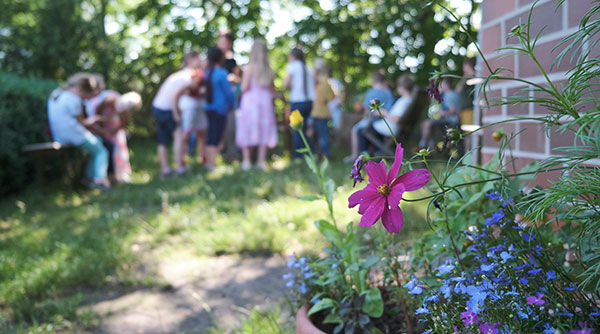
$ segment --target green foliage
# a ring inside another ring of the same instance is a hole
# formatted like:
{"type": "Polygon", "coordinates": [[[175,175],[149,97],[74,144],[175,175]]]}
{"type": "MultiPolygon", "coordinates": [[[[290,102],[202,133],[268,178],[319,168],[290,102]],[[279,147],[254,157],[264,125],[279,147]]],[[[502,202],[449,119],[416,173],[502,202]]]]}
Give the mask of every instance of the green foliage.
{"type": "Polygon", "coordinates": [[[53,89],[58,85],[54,82],[33,77],[27,78],[0,72],[0,140],[1,144],[0,151],[0,196],[21,187],[34,176],[30,158],[20,151],[24,145],[48,140],[48,123],[46,113],[46,106],[48,97],[53,89]]]}
{"type": "MultiPolygon", "coordinates": [[[[491,80],[516,81],[526,85],[523,94],[509,97],[492,99],[491,103],[495,106],[531,103],[540,104],[552,112],[547,116],[532,119],[545,125],[547,132],[571,133],[574,137],[572,146],[556,148],[552,152],[554,156],[546,160],[536,171],[541,172],[556,167],[563,170],[561,178],[550,187],[532,192],[519,205],[528,220],[550,222],[559,220],[571,224],[577,235],[576,240],[580,254],[581,265],[589,269],[581,277],[585,286],[597,291],[600,287],[600,259],[596,255],[600,249],[600,219],[598,191],[600,187],[600,179],[593,175],[600,175],[600,167],[588,164],[600,156],[600,108],[598,92],[600,91],[600,59],[593,57],[590,53],[600,40],[600,1],[594,1],[594,5],[583,17],[577,31],[561,41],[557,47],[564,47],[555,60],[553,64],[567,63],[571,68],[567,73],[568,80],[561,86],[554,83],[538,60],[535,47],[543,31],[534,34],[531,30],[531,22],[537,1],[533,4],[527,21],[513,28],[510,36],[519,43],[505,48],[515,54],[524,55],[531,59],[545,80],[542,84],[504,76],[505,69],[493,69],[485,62],[491,74],[484,83],[484,89],[488,89],[491,80]],[[555,213],[554,219],[545,218],[548,213],[555,213]]],[[[515,118],[503,122],[519,120],[515,118]]]]}
{"type": "MultiPolygon", "coordinates": [[[[280,320],[281,315],[279,310],[267,311],[264,312],[256,309],[252,309],[249,315],[242,323],[239,328],[233,330],[232,334],[291,334],[295,332],[289,326],[281,323],[280,320]]],[[[223,333],[223,329],[216,328],[210,332],[212,333],[217,334],[223,333]]]]}
{"type": "MultiPolygon", "coordinates": [[[[409,70],[416,74],[418,82],[423,85],[427,82],[430,73],[439,68],[454,71],[459,70],[467,47],[471,42],[466,34],[459,30],[453,19],[445,14],[437,4],[448,4],[446,0],[437,0],[430,3],[420,0],[398,1],[390,0],[378,1],[372,0],[364,1],[333,0],[333,8],[324,10],[316,0],[296,0],[295,3],[302,4],[311,8],[312,14],[297,23],[291,36],[297,43],[307,46],[310,51],[308,55],[316,55],[325,58],[331,65],[334,76],[341,78],[349,85],[350,97],[353,93],[363,91],[368,85],[371,72],[376,69],[386,69],[392,81],[403,72],[409,70]],[[445,37],[455,44],[439,54],[435,52],[436,44],[445,37]],[[404,62],[407,57],[417,59],[416,66],[404,62]]],[[[471,15],[477,11],[479,2],[471,1],[471,11],[459,19],[464,20],[469,33],[474,34],[471,15]]],[[[288,39],[288,35],[281,38],[288,39]]]]}

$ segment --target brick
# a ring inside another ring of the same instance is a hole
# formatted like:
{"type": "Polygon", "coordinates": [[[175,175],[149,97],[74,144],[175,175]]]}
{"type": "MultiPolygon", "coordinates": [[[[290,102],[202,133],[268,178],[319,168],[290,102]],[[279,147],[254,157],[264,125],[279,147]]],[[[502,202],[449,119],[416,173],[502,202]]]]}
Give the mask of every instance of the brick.
{"type": "MultiPolygon", "coordinates": [[[[563,7],[556,9],[556,2],[550,1],[545,3],[536,5],[533,12],[530,28],[530,33],[533,39],[543,28],[544,30],[541,36],[562,30],[563,26],[562,27],[563,7]]],[[[513,27],[519,24],[528,24],[529,9],[523,13],[512,18],[506,20],[505,26],[507,35],[509,34],[513,27]]],[[[518,42],[516,38],[510,38],[507,42],[516,44],[518,42]]],[[[498,3],[502,3],[504,1],[498,1],[498,3]]]]}
{"type": "Polygon", "coordinates": [[[540,153],[545,154],[546,136],[544,129],[544,125],[538,122],[520,122],[519,146],[516,148],[521,151],[540,153]]]}
{"type": "MultiPolygon", "coordinates": [[[[514,76],[514,61],[515,58],[512,54],[507,56],[501,56],[491,57],[487,60],[493,70],[495,70],[498,68],[509,68],[512,72],[504,71],[499,74],[505,76],[510,77],[514,76]]],[[[483,69],[482,74],[484,76],[488,76],[490,73],[485,65],[486,64],[482,64],[483,69]]]]}
{"type": "Polygon", "coordinates": [[[483,54],[488,54],[496,50],[502,46],[502,38],[503,38],[501,30],[501,24],[497,24],[493,26],[482,30],[480,42],[482,49],[483,54]]]}
{"type": "Polygon", "coordinates": [[[506,134],[510,136],[510,135],[515,133],[515,123],[505,123],[503,124],[495,125],[490,127],[483,130],[482,141],[484,147],[500,147],[501,142],[497,142],[492,139],[492,135],[497,129],[503,128],[506,134]]]}
{"type": "Polygon", "coordinates": [[[482,4],[482,22],[488,22],[492,20],[510,12],[516,9],[516,0],[484,0],[482,4]]]}
{"type": "Polygon", "coordinates": [[[593,7],[593,0],[571,0],[567,3],[568,9],[568,26],[571,27],[578,26],[581,20],[587,12],[587,11],[593,7]]]}
{"type": "MultiPolygon", "coordinates": [[[[553,64],[557,56],[564,50],[567,45],[566,44],[558,45],[561,39],[554,40],[544,43],[540,43],[535,46],[534,53],[543,69],[548,73],[553,73],[570,70],[573,66],[570,62],[572,51],[568,52],[562,60],[560,64],[553,64]]],[[[540,76],[541,72],[536,63],[527,55],[519,55],[519,67],[518,76],[524,78],[522,77],[540,76]]]]}
{"type": "MultiPolygon", "coordinates": [[[[571,131],[567,130],[563,132],[560,131],[558,127],[553,127],[550,132],[550,144],[552,150],[559,147],[573,146],[574,144],[575,134],[571,131]]],[[[552,152],[551,150],[551,154],[563,154],[566,152],[562,151],[552,152]]]]}
{"type": "MultiPolygon", "coordinates": [[[[561,171],[553,171],[549,172],[542,172],[535,175],[535,179],[527,183],[527,187],[539,186],[546,187],[550,185],[552,181],[556,181],[560,178],[561,171]]],[[[535,159],[522,157],[518,157],[509,163],[506,167],[510,172],[518,172],[522,170],[526,166],[534,162],[539,160],[535,159]]],[[[507,153],[507,159],[510,159],[510,155],[507,153]]]]}
{"type": "MultiPolygon", "coordinates": [[[[507,115],[511,116],[518,115],[529,115],[529,103],[519,103],[517,104],[511,104],[507,105],[507,115]]],[[[525,97],[529,96],[529,91],[525,88],[516,88],[512,89],[507,89],[507,97],[525,97]]]]}

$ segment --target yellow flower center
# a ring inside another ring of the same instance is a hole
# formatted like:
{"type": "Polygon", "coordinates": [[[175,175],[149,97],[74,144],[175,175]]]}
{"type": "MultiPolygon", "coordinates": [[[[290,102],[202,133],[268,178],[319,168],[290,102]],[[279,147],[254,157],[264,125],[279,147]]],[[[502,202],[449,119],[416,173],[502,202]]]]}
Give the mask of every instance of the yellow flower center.
{"type": "Polygon", "coordinates": [[[380,194],[384,196],[388,196],[390,194],[391,190],[390,186],[386,184],[381,184],[377,189],[380,194]]]}

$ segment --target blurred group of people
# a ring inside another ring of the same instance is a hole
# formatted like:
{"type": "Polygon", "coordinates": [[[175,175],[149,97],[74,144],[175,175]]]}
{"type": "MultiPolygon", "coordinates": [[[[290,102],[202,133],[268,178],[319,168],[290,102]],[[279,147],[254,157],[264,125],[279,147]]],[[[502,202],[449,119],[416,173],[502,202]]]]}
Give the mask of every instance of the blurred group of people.
{"type": "Polygon", "coordinates": [[[105,81],[102,75],[81,72],[72,75],[63,86],[56,89],[50,95],[47,108],[50,130],[53,139],[63,145],[75,145],[90,153],[90,161],[87,169],[85,181],[91,188],[108,189],[114,182],[130,182],[131,171],[125,127],[132,112],[139,110],[142,105],[141,96],[135,92],[121,94],[115,91],[106,89],[105,81]]]}
{"type": "MultiPolygon", "coordinates": [[[[160,161],[162,178],[184,174],[191,170],[187,159],[189,138],[197,138],[194,143],[197,161],[210,171],[216,167],[218,154],[229,150],[232,142],[241,150],[241,169],[246,170],[253,168],[265,170],[268,151],[278,144],[277,120],[274,108],[274,99],[281,94],[276,93],[274,84],[275,74],[270,64],[266,42],[262,39],[255,39],[250,52],[249,62],[242,69],[233,58],[232,48],[234,37],[230,31],[222,31],[219,36],[217,46],[210,48],[205,56],[193,51],[186,53],[182,69],[170,75],[161,85],[152,103],[153,113],[156,120],[158,140],[158,154],[160,161]],[[173,167],[168,161],[167,146],[173,144],[173,167]],[[252,150],[256,148],[256,164],[252,163],[252,150]],[[233,136],[227,134],[227,128],[232,129],[233,136]]],[[[305,129],[315,137],[323,157],[331,154],[329,130],[332,122],[339,125],[341,114],[341,83],[329,78],[329,72],[323,60],[316,60],[314,73],[306,64],[305,56],[300,48],[294,48],[290,54],[284,86],[289,92],[290,109],[300,111],[306,120],[305,129]]],[[[298,133],[293,136],[294,152],[303,145],[298,133]]]]}
{"type": "MultiPolygon", "coordinates": [[[[210,48],[205,56],[194,50],[184,54],[182,68],[168,76],[157,91],[152,102],[152,110],[156,123],[161,178],[186,174],[190,169],[188,154],[194,150],[198,162],[210,171],[216,167],[219,153],[231,150],[232,145],[241,152],[243,170],[266,169],[267,152],[278,144],[277,120],[274,108],[274,98],[284,96],[274,90],[275,73],[270,65],[266,42],[262,39],[255,39],[250,52],[249,62],[242,69],[233,58],[234,34],[227,30],[220,33],[217,45],[210,48]],[[173,144],[173,165],[169,162],[168,147],[173,144]],[[256,163],[252,164],[252,152],[256,148],[256,163]]],[[[87,174],[89,186],[107,189],[112,182],[129,182],[131,173],[125,127],[131,113],[141,108],[141,96],[134,92],[123,94],[106,89],[104,78],[99,74],[77,73],[51,94],[48,104],[48,113],[52,135],[59,143],[77,145],[90,153],[91,158],[87,174]]],[[[314,151],[317,145],[320,156],[329,158],[331,154],[331,130],[340,128],[343,109],[344,90],[340,81],[332,78],[325,62],[318,58],[314,60],[314,70],[307,65],[304,52],[298,47],[290,51],[283,86],[289,93],[289,111],[298,110],[304,119],[302,131],[307,135],[308,143],[314,151]]],[[[396,97],[383,71],[375,71],[372,75],[372,86],[364,95],[362,102],[355,104],[355,111],[363,113],[363,118],[351,128],[351,155],[344,160],[349,162],[371,148],[365,130],[379,137],[396,136],[414,101],[415,80],[411,74],[400,75],[395,85],[396,97]],[[377,100],[381,109],[374,114],[371,103],[377,100]]],[[[473,104],[472,87],[463,79],[454,90],[452,79],[444,78],[440,86],[441,109],[436,119],[428,119],[422,123],[419,147],[433,146],[436,133],[460,124],[461,113],[472,112],[473,104]]],[[[292,135],[293,159],[302,155],[297,151],[305,146],[297,130],[292,135]]],[[[464,76],[474,76],[474,59],[465,59],[464,76]]]]}
{"type": "MultiPolygon", "coordinates": [[[[364,95],[363,102],[355,102],[354,111],[363,113],[363,118],[353,126],[351,133],[351,154],[345,158],[345,162],[353,162],[361,153],[368,152],[372,145],[365,133],[367,132],[381,138],[398,136],[398,131],[414,101],[415,79],[411,74],[403,74],[398,78],[395,86],[398,97],[395,96],[387,79],[385,71],[374,71],[371,78],[372,86],[364,95]],[[371,103],[376,100],[379,102],[381,115],[373,110],[371,103]]],[[[463,66],[463,76],[468,79],[463,79],[454,86],[453,78],[444,77],[439,84],[439,92],[436,84],[435,88],[440,102],[439,109],[430,119],[421,114],[418,118],[428,118],[420,124],[421,137],[418,143],[418,148],[433,148],[437,137],[442,136],[447,128],[459,128],[461,124],[473,122],[474,83],[467,80],[475,76],[476,58],[465,58],[463,66]]]]}
{"type": "Polygon", "coordinates": [[[156,120],[158,140],[158,153],[161,165],[161,178],[188,173],[190,166],[186,160],[189,138],[196,138],[195,147],[198,162],[202,163],[206,169],[212,170],[216,167],[218,154],[228,144],[224,135],[228,124],[234,124],[235,142],[242,151],[243,157],[242,168],[251,169],[250,157],[252,148],[257,147],[258,155],[256,167],[263,170],[266,166],[267,149],[277,146],[277,127],[273,101],[274,85],[274,73],[269,64],[266,42],[260,38],[254,41],[250,54],[250,62],[245,67],[243,74],[233,57],[232,49],[233,41],[233,34],[227,30],[220,34],[217,46],[210,48],[205,57],[194,50],[185,54],[183,68],[169,76],[161,85],[152,103],[153,113],[156,120]],[[170,165],[167,153],[167,146],[173,143],[173,151],[174,169],[170,165]],[[234,111],[238,110],[237,117],[234,111]]]}

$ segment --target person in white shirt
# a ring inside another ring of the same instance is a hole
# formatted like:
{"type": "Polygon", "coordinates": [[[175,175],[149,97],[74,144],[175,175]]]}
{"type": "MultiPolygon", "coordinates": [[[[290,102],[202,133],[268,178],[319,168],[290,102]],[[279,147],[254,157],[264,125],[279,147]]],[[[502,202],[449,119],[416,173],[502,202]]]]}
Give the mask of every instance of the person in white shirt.
{"type": "MultiPolygon", "coordinates": [[[[412,92],[414,85],[414,78],[408,74],[404,74],[397,79],[397,91],[400,95],[400,98],[395,102],[390,110],[381,109],[381,113],[384,119],[380,118],[372,122],[370,128],[366,131],[372,131],[381,136],[397,136],[398,128],[398,124],[406,114],[413,101],[412,92]]],[[[359,141],[360,151],[364,152],[368,150],[368,140],[361,131],[359,134],[359,141]]]]}
{"type": "Polygon", "coordinates": [[[179,100],[186,90],[196,90],[202,81],[202,72],[198,69],[200,66],[200,59],[196,57],[198,60],[188,64],[181,70],[170,75],[161,86],[154,99],[152,104],[154,116],[156,120],[158,140],[158,154],[161,166],[161,177],[165,178],[173,175],[173,171],[170,167],[167,155],[167,145],[174,141],[173,153],[176,167],[175,173],[181,174],[186,171],[182,163],[181,155],[183,137],[183,133],[181,129],[181,111],[179,107],[179,100]]]}
{"type": "Polygon", "coordinates": [[[110,185],[107,179],[107,172],[109,156],[107,150],[103,145],[101,139],[90,132],[86,127],[90,127],[98,120],[97,115],[85,118],[83,100],[93,97],[97,89],[97,83],[92,74],[86,73],[77,73],[69,78],[65,84],[51,93],[48,102],[48,119],[53,139],[61,144],[69,144],[78,146],[90,153],[91,157],[86,176],[90,179],[89,186],[103,190],[109,189],[110,185]]]}
{"type": "MultiPolygon", "coordinates": [[[[298,110],[304,119],[302,132],[306,133],[306,121],[310,116],[312,109],[313,100],[315,99],[315,82],[312,72],[307,66],[305,62],[305,56],[302,50],[298,48],[294,48],[289,57],[289,63],[286,68],[287,76],[284,83],[284,87],[290,91],[289,99],[291,111],[298,110]]],[[[296,130],[293,135],[293,155],[295,159],[301,157],[297,150],[302,148],[303,144],[299,134],[296,130]]]]}

